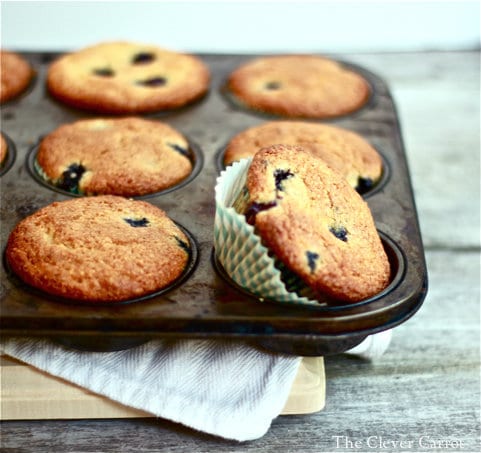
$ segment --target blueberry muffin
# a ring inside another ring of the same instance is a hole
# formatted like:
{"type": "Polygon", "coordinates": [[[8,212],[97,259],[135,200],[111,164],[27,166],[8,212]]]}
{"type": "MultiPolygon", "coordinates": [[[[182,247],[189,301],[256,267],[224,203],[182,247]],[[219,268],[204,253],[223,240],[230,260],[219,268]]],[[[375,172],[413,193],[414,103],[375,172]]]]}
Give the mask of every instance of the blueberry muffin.
{"type": "Polygon", "coordinates": [[[48,182],[64,190],[74,193],[89,195],[108,194],[126,196],[140,196],[164,190],[176,185],[189,176],[192,170],[192,162],[189,155],[189,143],[182,134],[170,126],[162,122],[132,117],[125,118],[102,118],[81,120],[68,124],[62,125],[42,139],[39,145],[36,161],[37,172],[48,182]]]}
{"type": "Polygon", "coordinates": [[[194,56],[176,52],[150,45],[128,42],[105,42],[62,56],[49,67],[47,78],[48,89],[55,98],[73,107],[102,113],[117,114],[134,114],[179,108],[200,98],[207,92],[210,81],[210,72],[206,65],[198,58],[194,56]]]}
{"type": "Polygon", "coordinates": [[[149,203],[111,196],[77,198],[50,204],[20,222],[10,234],[6,249],[7,262],[12,271],[24,282],[46,293],[76,301],[107,302],[123,301],[148,295],[168,286],[181,276],[189,260],[191,245],[186,235],[162,210],[149,203]]]}
{"type": "Polygon", "coordinates": [[[291,117],[304,118],[329,118],[348,114],[357,110],[366,104],[370,95],[370,87],[366,80],[359,74],[330,59],[314,55],[285,55],[258,57],[243,64],[237,68],[228,76],[227,89],[233,96],[235,100],[245,107],[269,114],[291,117]]]}
{"type": "Polygon", "coordinates": [[[305,150],[321,158],[329,165],[343,175],[352,187],[362,194],[374,186],[382,176],[383,166],[382,160],[378,152],[361,136],[352,131],[330,125],[298,121],[271,121],[246,129],[233,137],[229,142],[225,150],[223,160],[224,164],[228,165],[243,158],[251,157],[261,148],[277,144],[294,145],[301,146],[305,150]]]}
{"type": "Polygon", "coordinates": [[[244,212],[248,223],[254,226],[264,245],[289,269],[303,280],[314,291],[340,301],[355,302],[371,297],[386,287],[390,279],[390,265],[379,236],[369,207],[355,190],[336,172],[326,165],[324,161],[298,147],[279,145],[274,145],[256,153],[248,170],[246,184],[248,199],[244,212]]]}
{"type": "Polygon", "coordinates": [[[0,50],[0,75],[1,81],[0,100],[0,104],[15,99],[27,89],[34,75],[34,71],[28,61],[17,53],[4,50],[0,50]]]}

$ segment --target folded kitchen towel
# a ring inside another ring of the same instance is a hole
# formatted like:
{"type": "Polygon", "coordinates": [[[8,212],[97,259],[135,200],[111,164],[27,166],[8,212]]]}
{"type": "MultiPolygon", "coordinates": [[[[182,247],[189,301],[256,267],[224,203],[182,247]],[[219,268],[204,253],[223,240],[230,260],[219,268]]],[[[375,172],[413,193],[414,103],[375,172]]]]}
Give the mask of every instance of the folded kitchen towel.
{"type": "MultiPolygon", "coordinates": [[[[2,342],[2,352],[29,364],[48,373],[62,378],[118,402],[188,426],[194,429],[237,441],[244,441],[259,438],[267,432],[273,419],[280,414],[286,402],[301,361],[300,357],[277,354],[261,351],[242,342],[215,340],[154,340],[139,346],[125,350],[112,352],[88,352],[70,349],[44,339],[22,338],[9,338],[2,342]]],[[[359,355],[371,359],[386,349],[391,337],[377,335],[378,340],[368,337],[358,348],[359,355]],[[370,356],[374,348],[376,353],[370,356]]]]}
{"type": "Polygon", "coordinates": [[[263,352],[240,342],[212,340],[181,340],[175,341],[155,340],[127,350],[104,353],[86,352],[68,349],[46,340],[14,338],[3,342],[3,352],[51,374],[62,378],[121,403],[185,425],[195,429],[234,440],[243,441],[261,437],[269,429],[272,419],[279,415],[286,401],[302,358],[263,352]]]}

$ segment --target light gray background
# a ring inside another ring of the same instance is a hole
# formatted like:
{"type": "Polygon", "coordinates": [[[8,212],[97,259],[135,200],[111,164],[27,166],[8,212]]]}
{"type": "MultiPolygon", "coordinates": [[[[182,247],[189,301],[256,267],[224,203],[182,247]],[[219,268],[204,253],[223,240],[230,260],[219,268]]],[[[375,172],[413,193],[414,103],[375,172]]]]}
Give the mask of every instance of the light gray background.
{"type": "Polygon", "coordinates": [[[298,51],[335,52],[355,52],[471,49],[480,45],[479,29],[480,11],[479,1],[460,0],[456,1],[288,1],[107,1],[42,1],[26,2],[1,0],[1,30],[2,47],[14,50],[65,50],[78,48],[104,40],[123,39],[156,44],[173,49],[200,52],[237,53],[298,51]]]}

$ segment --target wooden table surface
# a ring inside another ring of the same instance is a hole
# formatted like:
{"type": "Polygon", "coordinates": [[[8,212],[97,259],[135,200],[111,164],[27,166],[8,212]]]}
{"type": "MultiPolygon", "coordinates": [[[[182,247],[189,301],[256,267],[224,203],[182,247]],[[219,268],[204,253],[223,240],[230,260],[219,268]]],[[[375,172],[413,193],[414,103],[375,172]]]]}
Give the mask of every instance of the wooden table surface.
{"type": "Polygon", "coordinates": [[[258,440],[240,444],[196,432],[165,420],[146,419],[54,421],[10,421],[1,423],[1,448],[6,452],[207,452],[369,452],[480,451],[480,112],[479,51],[467,52],[392,53],[344,55],[345,59],[364,66],[384,78],[389,85],[398,107],[426,253],[429,275],[429,291],[424,304],[415,316],[394,330],[392,345],[383,357],[371,363],[343,355],[327,357],[325,361],[327,380],[326,408],[312,415],[278,417],[267,434],[258,440]]]}

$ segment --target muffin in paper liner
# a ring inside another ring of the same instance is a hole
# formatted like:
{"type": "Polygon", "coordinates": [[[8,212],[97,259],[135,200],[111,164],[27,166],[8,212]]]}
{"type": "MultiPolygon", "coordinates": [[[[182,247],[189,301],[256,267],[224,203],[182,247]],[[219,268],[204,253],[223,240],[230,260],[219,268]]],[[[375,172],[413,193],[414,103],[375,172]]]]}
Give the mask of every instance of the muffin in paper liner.
{"type": "Polygon", "coordinates": [[[271,255],[269,251],[261,242],[261,238],[256,234],[252,225],[248,224],[244,215],[237,212],[233,205],[242,198],[247,174],[252,158],[247,158],[234,163],[221,173],[217,180],[215,191],[216,207],[214,229],[214,244],[216,257],[229,277],[238,285],[259,298],[282,302],[318,306],[327,305],[326,302],[302,296],[308,288],[300,279],[289,273],[282,265],[271,255]],[[289,291],[284,282],[286,278],[289,283],[289,291]]]}

